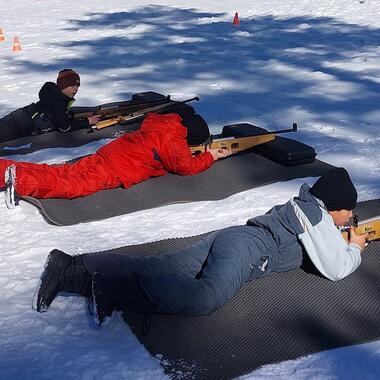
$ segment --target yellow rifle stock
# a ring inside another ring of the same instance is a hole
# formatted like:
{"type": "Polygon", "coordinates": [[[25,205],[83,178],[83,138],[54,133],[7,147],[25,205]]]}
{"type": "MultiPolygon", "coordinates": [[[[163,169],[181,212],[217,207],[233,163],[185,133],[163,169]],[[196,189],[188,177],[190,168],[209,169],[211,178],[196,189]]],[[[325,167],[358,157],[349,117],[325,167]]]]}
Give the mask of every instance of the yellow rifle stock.
{"type": "Polygon", "coordinates": [[[270,131],[259,134],[243,136],[222,136],[224,135],[211,136],[209,141],[203,144],[195,146],[190,146],[190,151],[191,149],[193,156],[204,152],[209,149],[226,149],[230,150],[231,154],[237,153],[251,148],[255,146],[269,142],[275,139],[277,134],[292,132],[296,132],[298,127],[297,123],[293,123],[293,127],[290,129],[286,129],[275,131],[270,131]]]}
{"type": "Polygon", "coordinates": [[[275,139],[275,134],[268,131],[268,134],[250,136],[238,137],[227,137],[219,138],[214,140],[208,144],[206,144],[195,146],[190,146],[190,149],[194,155],[204,152],[209,149],[221,148],[222,149],[227,149],[233,154],[253,147],[270,141],[275,139]]]}
{"type": "Polygon", "coordinates": [[[372,241],[380,239],[380,216],[376,216],[376,217],[366,219],[356,223],[358,224],[351,227],[348,227],[342,230],[343,237],[344,237],[347,242],[348,240],[348,229],[353,228],[356,234],[360,235],[368,233],[367,241],[372,241]]]}

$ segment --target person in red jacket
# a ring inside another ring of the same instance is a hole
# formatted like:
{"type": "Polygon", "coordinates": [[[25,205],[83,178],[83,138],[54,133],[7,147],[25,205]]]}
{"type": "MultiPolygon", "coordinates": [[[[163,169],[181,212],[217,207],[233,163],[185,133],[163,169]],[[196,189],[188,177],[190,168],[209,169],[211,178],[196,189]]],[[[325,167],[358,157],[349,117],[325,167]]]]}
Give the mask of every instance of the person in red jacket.
{"type": "MultiPolygon", "coordinates": [[[[5,189],[12,199],[14,191],[20,196],[32,196],[38,198],[66,198],[70,199],[91,194],[102,190],[115,188],[121,186],[126,188],[146,180],[151,177],[163,176],[169,172],[184,176],[199,173],[209,168],[219,158],[225,157],[230,153],[223,149],[211,149],[197,156],[192,156],[187,140],[188,130],[182,123],[182,119],[178,114],[172,113],[163,115],[151,113],[144,120],[139,130],[125,134],[99,149],[98,151],[75,162],[58,165],[38,164],[0,159],[0,187],[5,189]]],[[[14,206],[14,201],[10,201],[7,206],[14,206]]]]}

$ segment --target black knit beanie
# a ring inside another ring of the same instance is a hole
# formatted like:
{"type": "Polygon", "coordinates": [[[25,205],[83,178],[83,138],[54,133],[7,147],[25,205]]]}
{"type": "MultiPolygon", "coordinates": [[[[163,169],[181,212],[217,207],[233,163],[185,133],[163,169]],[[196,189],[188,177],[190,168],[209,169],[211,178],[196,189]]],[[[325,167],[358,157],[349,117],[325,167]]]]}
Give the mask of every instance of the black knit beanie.
{"type": "Polygon", "coordinates": [[[56,82],[59,89],[62,90],[65,88],[72,86],[76,86],[74,85],[80,86],[80,78],[78,73],[71,69],[64,69],[59,72],[58,77],[56,82]]]}
{"type": "Polygon", "coordinates": [[[201,116],[196,114],[182,116],[182,123],[187,129],[187,141],[188,145],[194,145],[192,146],[200,145],[206,142],[210,136],[209,128],[207,124],[201,116]]]}
{"type": "Polygon", "coordinates": [[[352,210],[356,207],[357,197],[357,192],[345,168],[334,168],[320,177],[310,189],[310,193],[319,199],[322,200],[326,207],[329,211],[342,210],[352,210]]]}

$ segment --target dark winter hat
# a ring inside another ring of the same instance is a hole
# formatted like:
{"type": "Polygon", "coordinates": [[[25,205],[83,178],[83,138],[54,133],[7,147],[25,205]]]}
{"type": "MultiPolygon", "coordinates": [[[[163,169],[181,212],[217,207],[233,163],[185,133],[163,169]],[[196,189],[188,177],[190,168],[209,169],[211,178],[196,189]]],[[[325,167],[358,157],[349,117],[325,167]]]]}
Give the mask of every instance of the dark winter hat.
{"type": "Polygon", "coordinates": [[[345,168],[334,168],[326,173],[317,180],[310,190],[311,194],[323,201],[326,207],[329,211],[342,210],[352,210],[356,207],[357,197],[357,192],[345,168]]]}
{"type": "Polygon", "coordinates": [[[196,114],[182,116],[182,123],[187,129],[187,141],[188,145],[198,145],[202,144],[206,142],[210,136],[210,132],[208,126],[202,117],[196,114]]]}
{"type": "Polygon", "coordinates": [[[80,86],[80,78],[78,74],[74,70],[70,69],[64,69],[59,72],[57,80],[57,85],[60,90],[63,90],[64,88],[77,85],[78,86],[80,86]]]}

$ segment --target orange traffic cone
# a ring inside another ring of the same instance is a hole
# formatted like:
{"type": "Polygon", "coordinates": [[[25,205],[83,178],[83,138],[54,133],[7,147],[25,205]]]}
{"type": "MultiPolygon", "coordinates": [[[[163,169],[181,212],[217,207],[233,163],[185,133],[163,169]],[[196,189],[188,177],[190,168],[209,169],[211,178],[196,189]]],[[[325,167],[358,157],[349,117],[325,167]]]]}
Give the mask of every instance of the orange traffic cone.
{"type": "Polygon", "coordinates": [[[0,28],[0,41],[4,41],[5,40],[3,30],[4,29],[0,28]]]}
{"type": "Polygon", "coordinates": [[[238,17],[238,12],[236,12],[233,20],[233,24],[235,25],[239,25],[240,24],[239,15],[238,17]]]}
{"type": "Polygon", "coordinates": [[[18,36],[14,37],[14,43],[13,41],[12,51],[21,51],[21,47],[18,37],[16,37],[18,36]]]}

